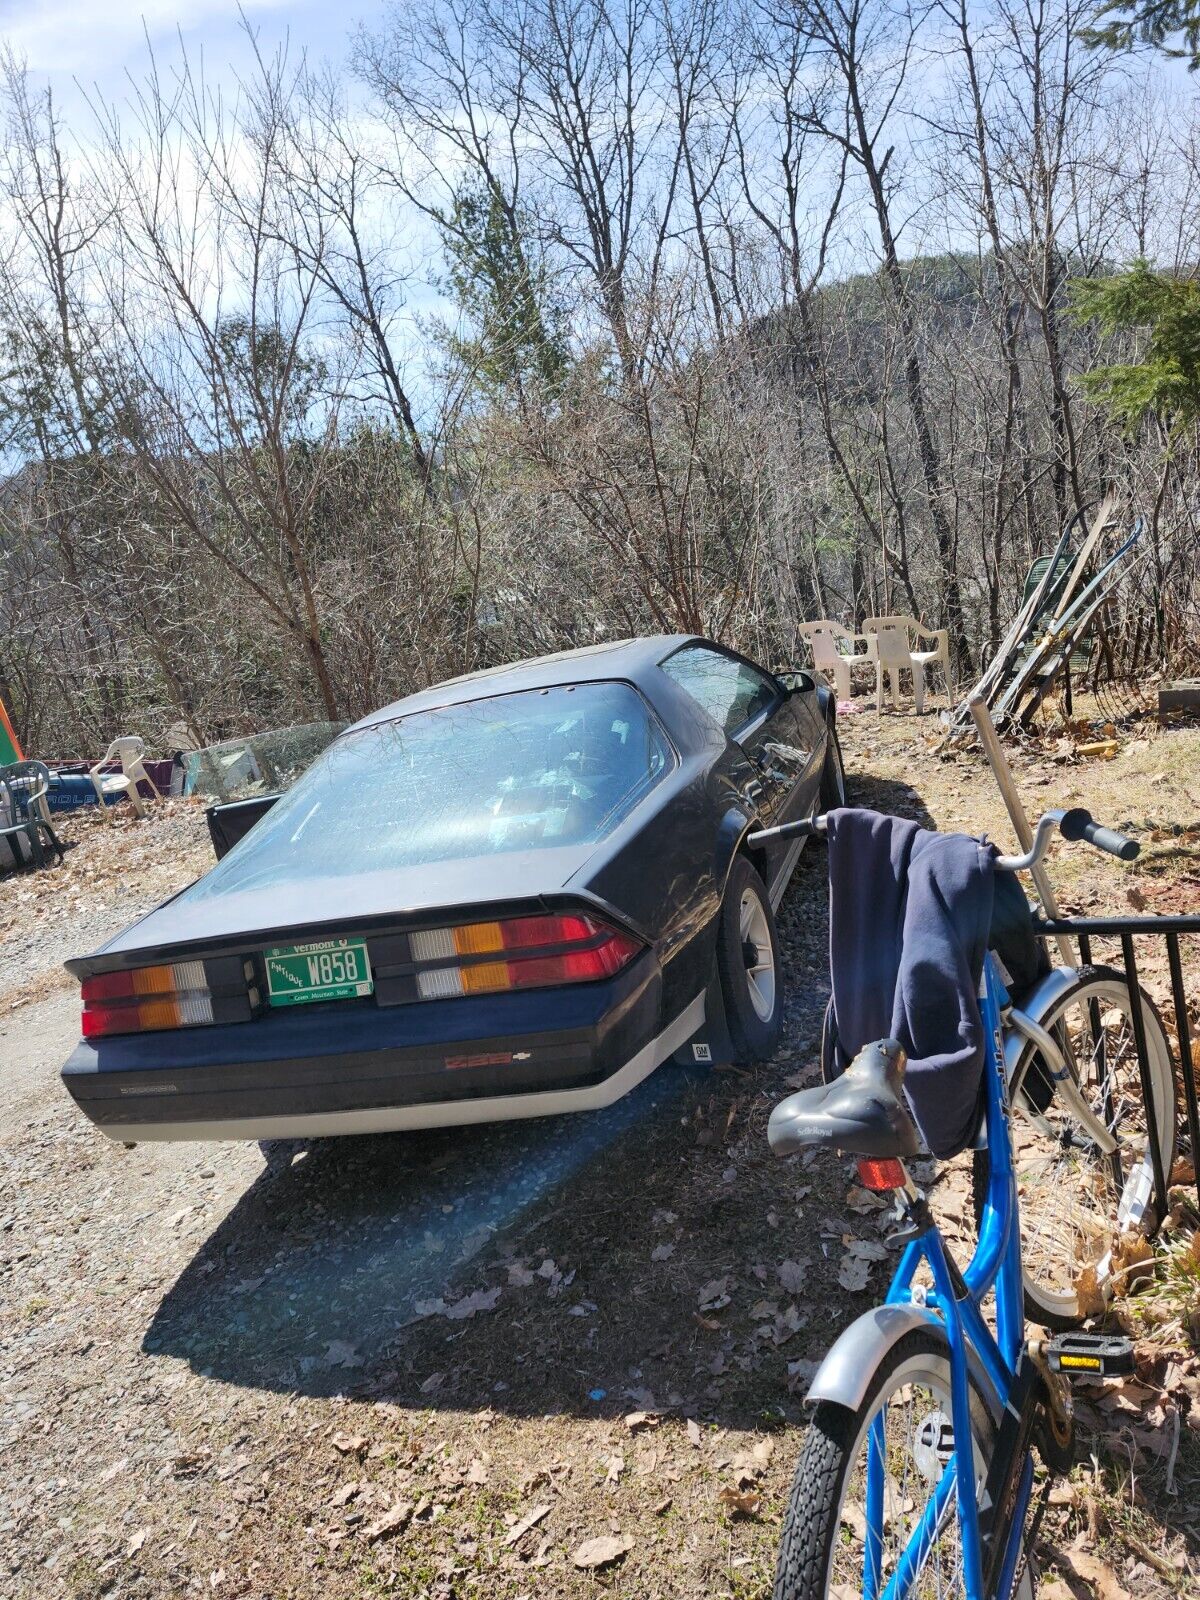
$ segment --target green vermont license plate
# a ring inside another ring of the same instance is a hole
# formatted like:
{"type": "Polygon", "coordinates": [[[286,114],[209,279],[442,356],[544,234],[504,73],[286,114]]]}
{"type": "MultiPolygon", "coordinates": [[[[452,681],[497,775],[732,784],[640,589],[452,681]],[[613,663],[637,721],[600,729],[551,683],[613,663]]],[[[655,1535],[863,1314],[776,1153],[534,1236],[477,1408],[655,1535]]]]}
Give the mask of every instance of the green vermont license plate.
{"type": "Polygon", "coordinates": [[[342,940],[272,948],[264,952],[269,1000],[274,1007],[367,996],[374,991],[366,942],[342,940]]]}

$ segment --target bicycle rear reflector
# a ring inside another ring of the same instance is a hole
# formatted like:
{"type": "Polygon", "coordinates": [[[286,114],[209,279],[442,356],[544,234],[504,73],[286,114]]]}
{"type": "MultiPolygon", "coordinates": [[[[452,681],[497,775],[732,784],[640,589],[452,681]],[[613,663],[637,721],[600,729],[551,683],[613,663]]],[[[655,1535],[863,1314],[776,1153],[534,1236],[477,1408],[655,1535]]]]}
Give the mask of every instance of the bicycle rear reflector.
{"type": "Polygon", "coordinates": [[[858,1158],[857,1169],[860,1183],[865,1189],[877,1192],[885,1192],[905,1187],[905,1173],[901,1161],[894,1159],[858,1158]]]}

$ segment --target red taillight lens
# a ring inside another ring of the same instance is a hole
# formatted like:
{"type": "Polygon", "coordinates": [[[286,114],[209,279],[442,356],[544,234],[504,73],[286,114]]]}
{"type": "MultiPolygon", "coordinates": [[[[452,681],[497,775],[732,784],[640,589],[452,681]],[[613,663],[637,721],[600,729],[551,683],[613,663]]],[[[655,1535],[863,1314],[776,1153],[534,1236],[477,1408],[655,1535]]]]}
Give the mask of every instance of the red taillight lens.
{"type": "Polygon", "coordinates": [[[860,1183],[863,1188],[876,1192],[885,1192],[905,1187],[905,1173],[902,1163],[896,1159],[884,1159],[860,1158],[856,1163],[860,1183]]]}
{"type": "Polygon", "coordinates": [[[429,963],[427,970],[417,972],[417,990],[421,998],[437,998],[592,981],[614,975],[627,965],[643,947],[640,941],[587,914],[556,914],[420,931],[411,935],[412,955],[419,966],[429,963]]]}
{"type": "Polygon", "coordinates": [[[214,1020],[211,994],[202,961],[193,961],[90,976],[82,980],[82,1032],[85,1039],[108,1035],[173,1029],[210,1023],[214,1020]]]}

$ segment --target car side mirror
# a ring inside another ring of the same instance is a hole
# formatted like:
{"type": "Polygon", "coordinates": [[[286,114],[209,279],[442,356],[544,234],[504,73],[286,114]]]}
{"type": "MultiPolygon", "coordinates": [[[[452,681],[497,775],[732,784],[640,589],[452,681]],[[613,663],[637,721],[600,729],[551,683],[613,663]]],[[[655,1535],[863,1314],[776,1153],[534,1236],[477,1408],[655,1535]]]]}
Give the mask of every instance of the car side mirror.
{"type": "Polygon", "coordinates": [[[793,668],[776,673],[777,677],[789,695],[804,692],[810,692],[816,689],[815,680],[808,670],[800,668],[793,668]]]}

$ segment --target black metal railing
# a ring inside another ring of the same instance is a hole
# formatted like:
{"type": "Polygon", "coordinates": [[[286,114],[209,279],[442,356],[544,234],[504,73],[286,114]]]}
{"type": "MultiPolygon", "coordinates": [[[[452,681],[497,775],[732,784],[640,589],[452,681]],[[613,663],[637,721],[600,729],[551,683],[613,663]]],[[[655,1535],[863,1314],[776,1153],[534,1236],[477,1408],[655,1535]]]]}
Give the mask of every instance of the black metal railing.
{"type": "Polygon", "coordinates": [[[1137,942],[1148,937],[1165,940],[1177,1049],[1170,1062],[1177,1085],[1182,1087],[1186,1128],[1178,1131],[1186,1131],[1199,1205],[1200,1201],[1200,1115],[1192,1057],[1191,1033],[1180,943],[1181,936],[1200,935],[1200,915],[1035,919],[1035,928],[1040,937],[1065,936],[1077,941],[1081,964],[1092,962],[1092,938],[1112,938],[1120,941],[1124,977],[1128,988],[1132,1028],[1146,1115],[1153,1173],[1156,1226],[1167,1216],[1170,1173],[1164,1169],[1150,1069],[1138,971],[1137,942]]]}

